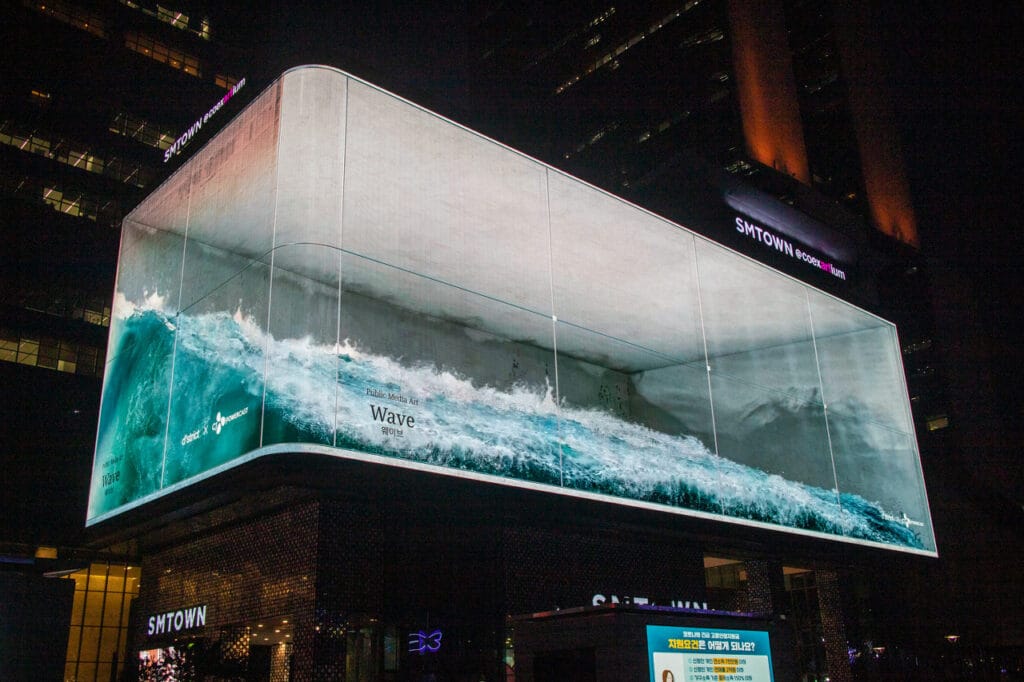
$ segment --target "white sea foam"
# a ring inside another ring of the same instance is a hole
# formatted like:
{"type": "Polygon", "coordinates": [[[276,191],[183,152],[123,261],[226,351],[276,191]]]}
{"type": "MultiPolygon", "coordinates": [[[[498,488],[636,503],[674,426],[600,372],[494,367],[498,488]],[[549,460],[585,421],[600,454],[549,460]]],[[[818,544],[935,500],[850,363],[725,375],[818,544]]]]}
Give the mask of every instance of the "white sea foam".
{"type": "MultiPolygon", "coordinates": [[[[859,537],[891,541],[878,528],[885,525],[881,508],[853,495],[843,496],[842,506],[837,493],[796,482],[717,456],[694,436],[667,434],[599,410],[559,404],[550,385],[498,387],[475,385],[472,379],[428,364],[409,364],[363,348],[349,338],[336,343],[318,343],[310,337],[276,339],[251,318],[239,312],[179,316],[177,347],[201,366],[233,371],[233,383],[259,390],[265,385],[265,406],[299,429],[316,435],[323,441],[395,456],[502,475],[527,476],[546,482],[633,498],[677,504],[687,494],[703,499],[704,510],[798,527],[818,527],[859,537]],[[370,403],[416,419],[413,426],[404,425],[399,437],[370,415],[370,403]]],[[[155,294],[135,310],[163,310],[155,294]]]]}

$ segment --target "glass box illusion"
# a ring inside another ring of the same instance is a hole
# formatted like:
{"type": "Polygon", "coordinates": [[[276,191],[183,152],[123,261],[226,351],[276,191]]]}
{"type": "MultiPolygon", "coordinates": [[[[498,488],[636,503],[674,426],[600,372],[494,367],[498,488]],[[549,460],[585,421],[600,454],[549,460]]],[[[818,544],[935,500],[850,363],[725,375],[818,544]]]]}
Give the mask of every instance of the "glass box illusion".
{"type": "Polygon", "coordinates": [[[88,514],[90,524],[257,456],[310,451],[382,463],[934,555],[935,546],[895,329],[891,324],[344,73],[327,67],[301,67],[283,75],[125,218],[88,514]]]}

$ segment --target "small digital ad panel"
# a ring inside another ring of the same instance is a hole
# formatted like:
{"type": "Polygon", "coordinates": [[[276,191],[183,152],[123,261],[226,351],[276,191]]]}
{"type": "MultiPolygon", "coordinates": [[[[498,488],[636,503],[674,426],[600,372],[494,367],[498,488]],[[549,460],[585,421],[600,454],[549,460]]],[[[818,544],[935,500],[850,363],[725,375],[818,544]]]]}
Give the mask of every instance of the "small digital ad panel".
{"type": "Polygon", "coordinates": [[[648,655],[652,682],[774,682],[768,632],[759,631],[647,625],[648,655]]]}

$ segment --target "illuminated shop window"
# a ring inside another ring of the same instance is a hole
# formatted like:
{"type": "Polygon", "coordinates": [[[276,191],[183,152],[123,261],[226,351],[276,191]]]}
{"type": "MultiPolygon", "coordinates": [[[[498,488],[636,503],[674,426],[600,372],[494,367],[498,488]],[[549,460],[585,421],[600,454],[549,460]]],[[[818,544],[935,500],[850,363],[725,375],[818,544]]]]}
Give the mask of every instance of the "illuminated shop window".
{"type": "Polygon", "coordinates": [[[85,31],[102,38],[106,38],[105,23],[99,16],[84,9],[59,0],[41,0],[37,1],[23,0],[23,5],[64,23],[85,31]]]}
{"type": "Polygon", "coordinates": [[[705,586],[711,590],[724,590],[733,591],[743,589],[747,580],[747,574],[745,564],[739,560],[709,556],[704,558],[705,576],[705,586]]]}
{"type": "Polygon", "coordinates": [[[171,131],[124,112],[116,114],[109,127],[110,132],[130,138],[152,147],[162,150],[168,149],[176,139],[176,135],[171,131]]]}
{"type": "Polygon", "coordinates": [[[128,32],[125,38],[125,45],[128,49],[196,77],[201,76],[198,58],[175,48],[170,47],[149,37],[132,32],[128,32]]]}
{"type": "Polygon", "coordinates": [[[66,578],[75,581],[75,591],[66,658],[65,679],[80,682],[105,682],[111,679],[120,679],[119,669],[125,660],[130,607],[139,592],[140,569],[132,566],[94,562],[87,568],[71,574],[66,578]]]}

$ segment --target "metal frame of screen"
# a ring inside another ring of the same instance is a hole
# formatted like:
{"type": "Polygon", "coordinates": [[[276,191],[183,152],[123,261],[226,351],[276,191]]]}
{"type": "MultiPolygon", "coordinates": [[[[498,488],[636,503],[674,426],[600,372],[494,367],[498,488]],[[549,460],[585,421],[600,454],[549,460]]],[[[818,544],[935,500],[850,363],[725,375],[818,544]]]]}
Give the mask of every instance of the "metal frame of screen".
{"type": "Polygon", "coordinates": [[[286,72],[125,218],[87,524],[100,520],[259,456],[289,452],[315,452],[932,555],[935,544],[894,325],[347,74],[327,67],[303,67],[286,72]]]}

